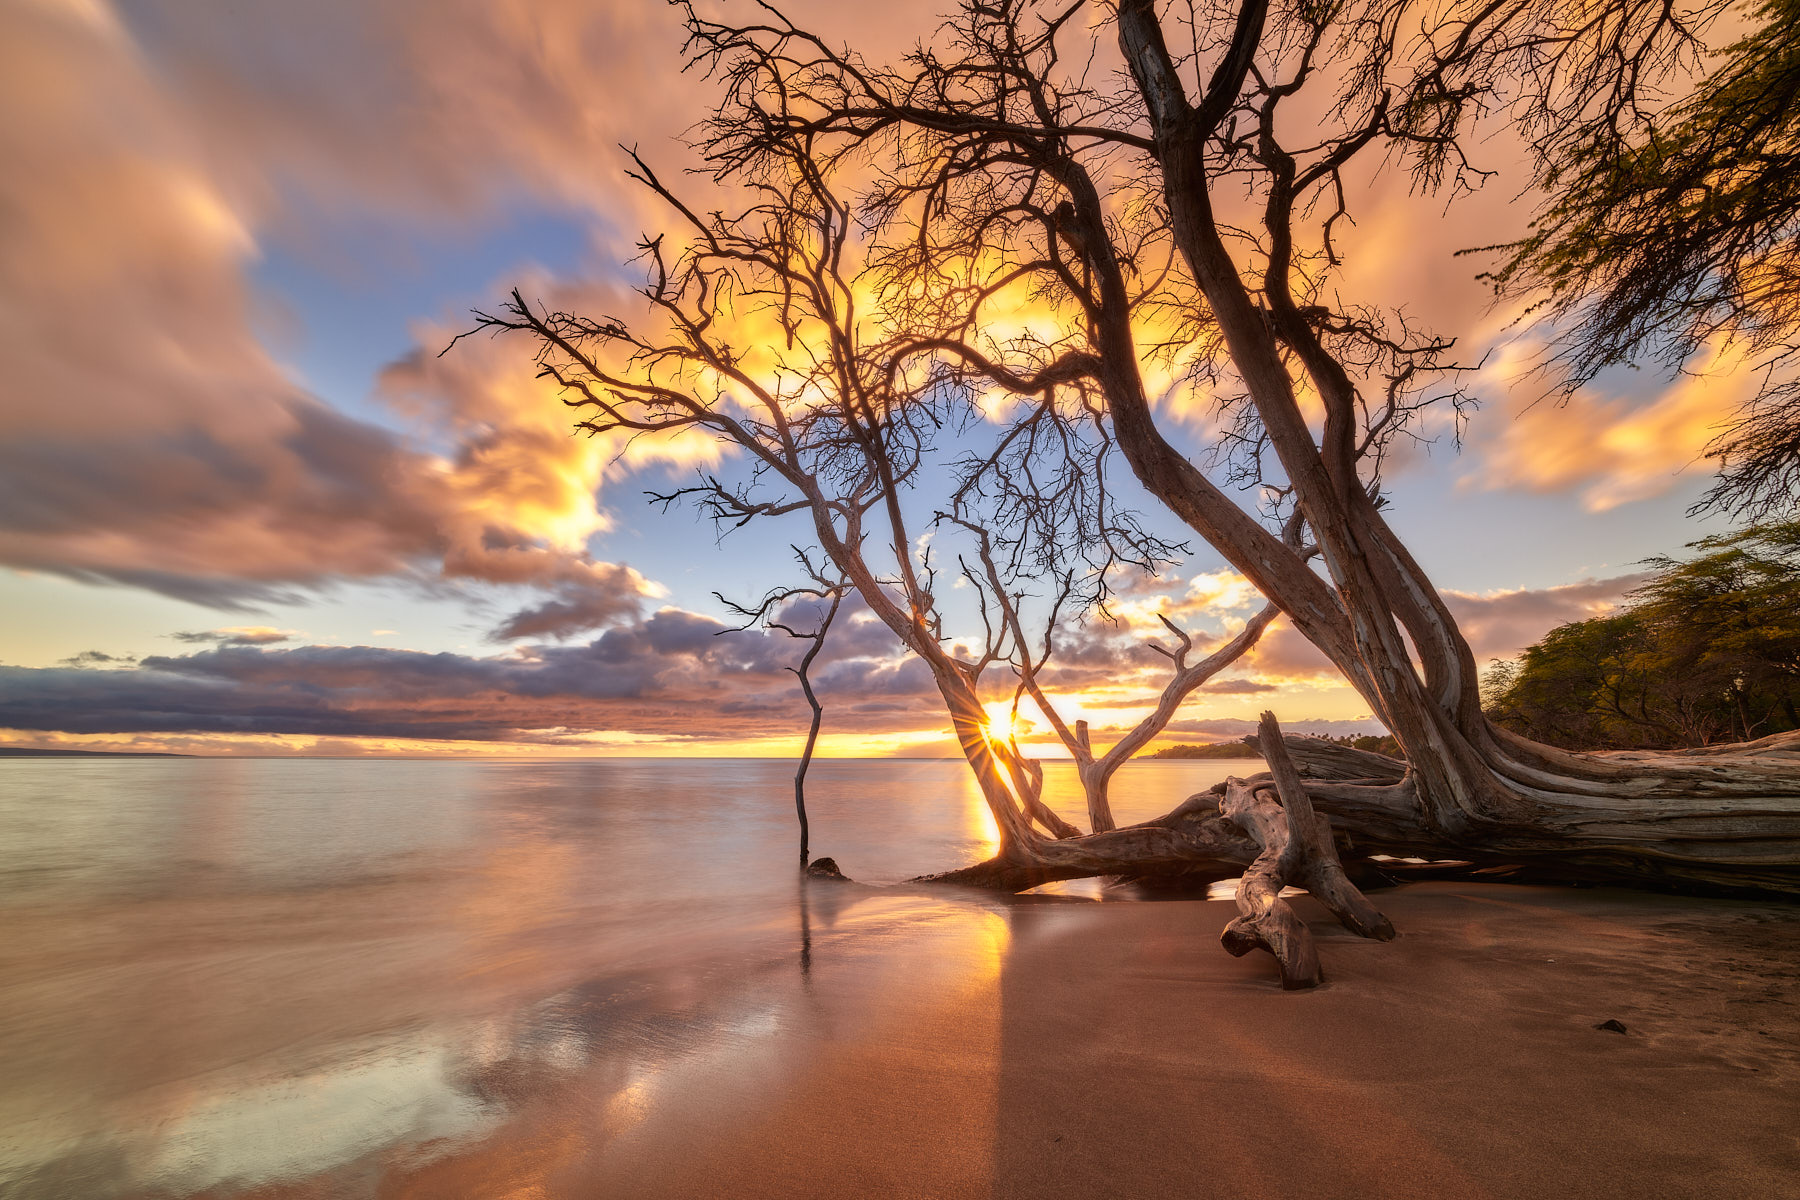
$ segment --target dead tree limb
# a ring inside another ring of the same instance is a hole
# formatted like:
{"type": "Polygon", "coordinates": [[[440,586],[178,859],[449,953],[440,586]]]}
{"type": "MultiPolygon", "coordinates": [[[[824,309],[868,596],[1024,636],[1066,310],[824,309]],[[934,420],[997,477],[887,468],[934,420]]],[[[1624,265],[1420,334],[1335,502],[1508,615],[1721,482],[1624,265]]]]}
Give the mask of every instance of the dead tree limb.
{"type": "Polygon", "coordinates": [[[823,708],[813,688],[809,673],[811,665],[823,648],[829,629],[840,608],[844,593],[841,587],[831,591],[829,603],[813,633],[794,635],[808,638],[811,644],[798,665],[793,668],[811,712],[809,728],[794,778],[795,807],[800,831],[799,857],[802,868],[806,866],[809,853],[809,822],[805,801],[805,781],[822,725],[823,708]]]}
{"type": "Polygon", "coordinates": [[[1241,879],[1236,897],[1240,915],[1225,928],[1220,940],[1228,952],[1238,957],[1258,948],[1269,951],[1278,961],[1284,989],[1315,987],[1323,978],[1311,933],[1281,893],[1285,886],[1302,887],[1334,914],[1344,926],[1359,935],[1385,941],[1396,936],[1392,924],[1349,881],[1338,858],[1329,822],[1315,812],[1306,789],[1286,753],[1274,713],[1263,713],[1259,733],[1275,788],[1227,779],[1220,810],[1261,845],[1261,853],[1241,879]]]}
{"type": "MultiPolygon", "coordinates": [[[[826,637],[851,584],[845,578],[829,576],[805,550],[793,546],[794,553],[805,574],[811,578],[811,585],[769,592],[754,606],[740,605],[715,591],[714,596],[746,621],[733,629],[743,630],[757,623],[810,643],[797,666],[785,668],[796,675],[811,713],[808,731],[794,777],[795,808],[799,830],[799,857],[802,870],[807,866],[809,855],[809,820],[805,803],[805,782],[822,725],[823,707],[811,683],[810,667],[825,645],[826,637]],[[828,602],[813,629],[804,632],[777,616],[793,601],[810,599],[828,602]]],[[[714,483],[708,491],[714,499],[724,490],[714,483]]]]}

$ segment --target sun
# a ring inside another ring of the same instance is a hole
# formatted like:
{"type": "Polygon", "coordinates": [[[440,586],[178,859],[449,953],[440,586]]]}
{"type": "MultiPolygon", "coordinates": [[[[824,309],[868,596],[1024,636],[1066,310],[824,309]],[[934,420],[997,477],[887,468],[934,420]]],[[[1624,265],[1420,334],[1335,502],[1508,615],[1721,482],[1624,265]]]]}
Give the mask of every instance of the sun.
{"type": "Polygon", "coordinates": [[[983,724],[989,740],[1002,744],[1006,744],[1025,737],[1035,728],[1035,723],[1021,713],[1015,719],[1011,701],[1000,700],[988,702],[984,706],[986,716],[983,724]]]}

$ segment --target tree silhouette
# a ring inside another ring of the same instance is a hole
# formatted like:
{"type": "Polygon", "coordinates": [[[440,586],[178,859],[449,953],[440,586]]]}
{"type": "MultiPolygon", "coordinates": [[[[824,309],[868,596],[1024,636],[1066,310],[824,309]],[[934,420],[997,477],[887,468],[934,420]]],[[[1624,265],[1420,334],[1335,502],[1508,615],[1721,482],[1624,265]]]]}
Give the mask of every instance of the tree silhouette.
{"type": "MultiPolygon", "coordinates": [[[[1475,659],[1440,594],[1383,516],[1382,463],[1397,439],[1422,436],[1421,413],[1463,403],[1450,341],[1327,289],[1340,262],[1333,234],[1351,213],[1352,171],[1404,166],[1428,189],[1479,185],[1459,143],[1477,112],[1508,104],[1547,140],[1607,126],[1691,45],[1690,13],[1615,2],[1571,28],[1550,0],[1418,8],[1399,0],[1343,5],[1190,6],[1163,20],[1148,0],[1126,0],[1092,29],[1072,20],[1082,8],[1002,0],[961,5],[934,40],[893,66],[872,63],[758,4],[747,23],[717,23],[687,8],[690,64],[715,78],[723,98],[697,137],[719,207],[691,204],[633,154],[633,175],[666,205],[672,231],[644,239],[643,319],[589,317],[532,306],[518,293],[483,325],[532,338],[540,363],[590,430],[711,434],[747,456],[747,482],[706,480],[684,493],[727,524],[803,516],[823,556],[930,672],[1001,836],[994,859],[935,878],[1015,890],[1053,879],[1260,863],[1255,892],[1330,872],[1337,853],[1314,829],[1315,809],[1367,853],[1521,864],[1561,877],[1800,891],[1800,739],[1708,756],[1578,754],[1518,737],[1484,715],[1475,659]],[[1261,735],[1271,765],[1291,755],[1301,775],[1230,781],[1151,822],[1081,834],[1044,807],[1026,768],[987,727],[982,674],[999,663],[1030,673],[1024,627],[982,599],[982,637],[961,645],[946,637],[936,558],[921,529],[986,533],[995,573],[977,599],[1064,592],[1081,611],[1103,600],[1116,569],[1154,568],[1173,552],[1121,509],[1109,469],[1116,453],[1144,487],[1257,587],[1344,675],[1398,739],[1406,761],[1309,739],[1261,735]],[[1179,449],[1151,401],[1153,367],[1173,390],[1212,395],[1225,418],[1206,472],[1179,449]],[[957,460],[949,496],[923,522],[914,507],[952,433],[980,444],[957,460]],[[1097,63],[1113,35],[1125,70],[1097,63]]],[[[1377,933],[1352,890],[1325,888],[1348,928],[1377,933]]],[[[1287,937],[1268,939],[1290,980],[1305,977],[1306,947],[1287,937]]]]}
{"type": "MultiPolygon", "coordinates": [[[[1418,436],[1421,411],[1462,402],[1452,344],[1394,314],[1339,298],[1335,232],[1353,211],[1352,172],[1406,168],[1428,190],[1480,186],[1461,144],[1478,114],[1509,110],[1541,154],[1626,134],[1650,89],[1690,64],[1700,32],[1721,7],[1615,2],[1577,13],[1549,1],[1419,7],[1400,0],[1280,8],[1261,0],[1158,11],[1149,0],[1127,0],[1091,28],[1073,21],[1082,4],[963,3],[934,38],[894,65],[872,63],[760,5],[752,23],[717,23],[688,8],[690,61],[718,78],[726,94],[699,146],[718,181],[766,189],[792,171],[857,182],[857,212],[897,356],[971,390],[1010,395],[1066,424],[1053,406],[1070,389],[1090,398],[1139,481],[1268,597],[1338,668],[1394,734],[1406,755],[1360,781],[1315,777],[1311,797],[1363,845],[1470,860],[1544,861],[1565,874],[1795,889],[1800,766],[1787,749],[1710,757],[1580,755],[1517,737],[1484,716],[1474,657],[1437,589],[1382,514],[1381,463],[1397,437],[1418,436]],[[1152,405],[1146,365],[1162,361],[1180,386],[1214,393],[1229,426],[1212,451],[1218,483],[1178,449],[1152,405]],[[991,328],[1026,303],[1054,315],[1053,325],[1003,339],[991,328]],[[1326,569],[1323,576],[1272,529],[1297,512],[1326,569]],[[1094,64],[1114,35],[1124,72],[1094,64]],[[1248,509],[1226,490],[1232,481],[1256,485],[1248,509]],[[1301,398],[1323,410],[1315,430],[1301,398]]],[[[1297,742],[1296,757],[1329,775],[1345,756],[1297,742]]]]}

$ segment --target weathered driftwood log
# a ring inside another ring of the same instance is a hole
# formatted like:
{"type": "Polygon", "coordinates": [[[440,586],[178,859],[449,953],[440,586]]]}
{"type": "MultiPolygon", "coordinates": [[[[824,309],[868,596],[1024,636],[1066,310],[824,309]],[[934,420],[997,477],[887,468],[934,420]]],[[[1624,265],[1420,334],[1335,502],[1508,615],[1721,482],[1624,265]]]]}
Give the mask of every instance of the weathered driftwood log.
{"type": "MultiPolygon", "coordinates": [[[[1301,775],[1313,780],[1350,780],[1366,782],[1398,782],[1407,773],[1406,761],[1371,751],[1361,750],[1320,738],[1285,733],[1280,740],[1301,775]]],[[[1243,741],[1260,755],[1264,753],[1264,734],[1246,736],[1243,741]]]]}
{"type": "Polygon", "coordinates": [[[1239,957],[1257,948],[1268,950],[1278,961],[1284,989],[1315,987],[1323,979],[1314,942],[1302,919],[1280,894],[1285,886],[1301,887],[1314,896],[1348,928],[1362,936],[1388,941],[1396,935],[1393,926],[1347,878],[1337,855],[1329,823],[1315,813],[1301,780],[1285,751],[1274,714],[1262,714],[1261,735],[1274,787],[1249,783],[1235,777],[1226,780],[1221,808],[1224,815],[1245,830],[1263,850],[1241,879],[1236,897],[1240,915],[1227,926],[1220,939],[1228,952],[1239,957]]]}
{"type": "Polygon", "coordinates": [[[1228,878],[1254,862],[1261,848],[1220,813],[1217,796],[1209,792],[1193,795],[1168,814],[1147,822],[1069,839],[1037,838],[1029,842],[1018,842],[995,857],[960,869],[919,877],[913,882],[958,885],[1017,892],[1058,880],[1125,874],[1148,876],[1187,874],[1197,869],[1217,868],[1219,878],[1228,878]]]}
{"type": "Polygon", "coordinates": [[[1316,949],[1305,924],[1281,894],[1288,878],[1287,872],[1304,854],[1302,839],[1295,836],[1286,814],[1265,789],[1259,790],[1235,777],[1227,780],[1222,812],[1247,831],[1263,850],[1239,881],[1236,898],[1239,916],[1230,922],[1221,935],[1221,943],[1230,954],[1240,957],[1259,947],[1273,955],[1279,966],[1283,988],[1291,990],[1316,986],[1323,979],[1316,949]]]}
{"type": "MultiPolygon", "coordinates": [[[[1316,739],[1285,736],[1315,809],[1329,816],[1346,859],[1375,855],[1464,862],[1453,874],[1490,876],[1492,868],[1515,868],[1511,877],[1534,882],[1594,883],[1676,890],[1800,898],[1800,797],[1800,735],[1787,734],[1742,746],[1687,752],[1566,753],[1553,789],[1538,771],[1510,763],[1509,784],[1527,789],[1531,802],[1505,818],[1442,824],[1420,794],[1421,780],[1410,772],[1399,780],[1319,778],[1309,772],[1316,739]]],[[[1101,834],[1057,839],[1028,834],[1003,840],[1002,852],[987,862],[919,880],[1014,891],[1057,880],[1085,877],[1229,877],[1255,860],[1261,849],[1218,812],[1223,784],[1158,819],[1101,834]]],[[[1445,870],[1383,865],[1403,878],[1444,876],[1445,870]]]]}
{"type": "MultiPolygon", "coordinates": [[[[1457,743],[1445,729],[1437,750],[1411,752],[1406,762],[1306,738],[1280,739],[1308,780],[1303,791],[1317,811],[1326,814],[1352,856],[1465,860],[1477,867],[1528,865],[1536,878],[1800,896],[1800,734],[1789,734],[1715,753],[1574,753],[1529,742],[1482,721],[1480,753],[1451,753],[1457,743]],[[1341,778],[1352,769],[1373,774],[1341,778]]],[[[927,638],[914,647],[927,658],[960,742],[999,831],[999,853],[988,861],[923,880],[1015,891],[1052,881],[1082,877],[1180,875],[1254,863],[1262,848],[1219,812],[1219,793],[1194,797],[1164,817],[1127,827],[1072,837],[1073,827],[1027,808],[1016,789],[1036,792],[1028,764],[1005,762],[1011,751],[995,743],[969,670],[927,638]]]]}

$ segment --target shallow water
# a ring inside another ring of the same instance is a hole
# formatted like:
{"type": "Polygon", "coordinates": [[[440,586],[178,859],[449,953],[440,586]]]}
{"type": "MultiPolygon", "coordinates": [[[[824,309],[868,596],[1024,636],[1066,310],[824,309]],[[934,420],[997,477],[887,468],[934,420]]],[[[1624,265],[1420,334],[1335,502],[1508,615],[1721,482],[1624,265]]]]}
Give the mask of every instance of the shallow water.
{"type": "MultiPolygon", "coordinates": [[[[995,977],[1026,904],[918,889],[800,888],[796,878],[790,763],[766,760],[452,761],[124,759],[0,761],[0,1196],[388,1195],[392,1181],[451,1173],[405,1194],[480,1195],[482,1157],[605,1160],[596,1177],[623,1180],[674,1161],[709,1112],[756,1103],[787,1069],[774,1048],[852,1043],[890,1018],[900,996],[951,996],[995,977]]],[[[890,883],[979,860],[993,850],[993,827],[962,764],[914,759],[817,762],[808,788],[815,855],[831,855],[859,882],[890,883]]],[[[1113,784],[1120,823],[1152,817],[1246,763],[1134,763],[1113,784]]],[[[1048,766],[1046,799],[1072,818],[1082,809],[1072,770],[1048,766]]],[[[1092,884],[1064,886],[1061,903],[1101,896],[1092,884]]]]}

